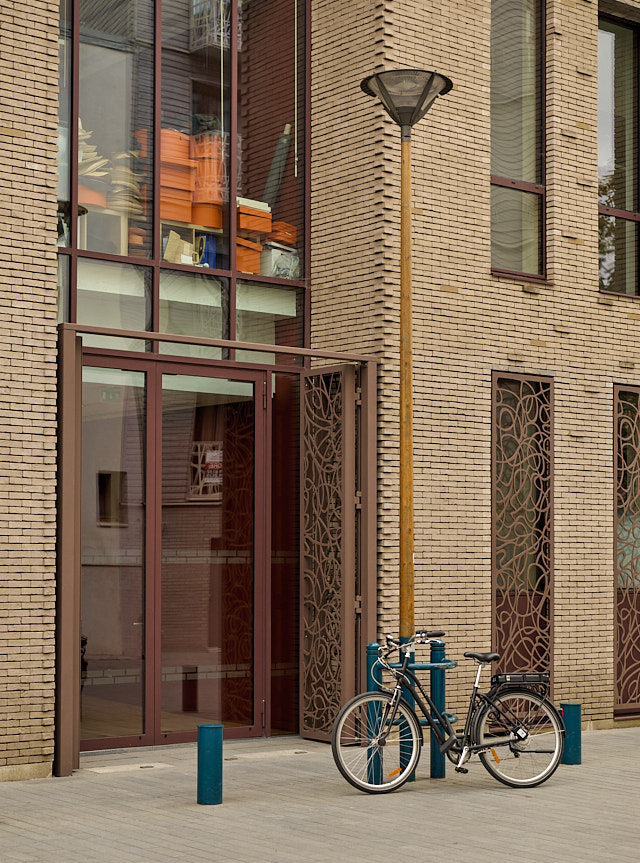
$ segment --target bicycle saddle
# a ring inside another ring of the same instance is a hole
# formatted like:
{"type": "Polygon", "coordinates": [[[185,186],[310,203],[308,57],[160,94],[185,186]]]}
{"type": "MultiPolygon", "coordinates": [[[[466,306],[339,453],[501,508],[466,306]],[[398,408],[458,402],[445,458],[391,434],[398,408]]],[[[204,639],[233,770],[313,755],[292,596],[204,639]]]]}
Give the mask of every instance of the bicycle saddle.
{"type": "Polygon", "coordinates": [[[466,658],[470,658],[474,659],[480,663],[487,664],[496,661],[500,658],[500,654],[491,652],[484,653],[476,652],[465,652],[464,655],[466,658]]]}

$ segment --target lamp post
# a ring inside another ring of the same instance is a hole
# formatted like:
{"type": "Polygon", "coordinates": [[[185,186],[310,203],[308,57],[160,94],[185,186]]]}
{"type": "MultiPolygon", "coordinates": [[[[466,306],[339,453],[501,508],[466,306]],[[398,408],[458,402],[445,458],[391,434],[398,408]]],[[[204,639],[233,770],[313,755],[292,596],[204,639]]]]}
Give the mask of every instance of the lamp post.
{"type": "Polygon", "coordinates": [[[377,97],[387,112],[401,128],[401,258],[400,281],[400,541],[399,568],[400,616],[400,639],[407,642],[414,631],[414,501],[413,478],[413,397],[412,374],[412,278],[411,255],[411,129],[427,112],[437,97],[448,92],[453,85],[450,79],[433,71],[414,69],[402,69],[377,73],[366,78],[361,83],[361,89],[368,95],[377,97]]]}

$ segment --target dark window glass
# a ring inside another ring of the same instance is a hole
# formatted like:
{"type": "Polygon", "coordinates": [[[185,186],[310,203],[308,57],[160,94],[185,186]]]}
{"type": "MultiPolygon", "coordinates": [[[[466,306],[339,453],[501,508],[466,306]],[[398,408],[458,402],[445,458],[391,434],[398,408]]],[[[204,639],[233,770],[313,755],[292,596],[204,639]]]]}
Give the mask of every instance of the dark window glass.
{"type": "Polygon", "coordinates": [[[151,254],[152,186],[151,134],[153,115],[153,30],[154,13],[152,0],[130,0],[126,2],[111,0],[80,0],[80,17],[78,160],[78,248],[104,253],[147,257],[151,254]]]}
{"type": "Polygon", "coordinates": [[[491,56],[491,174],[532,183],[540,183],[542,178],[541,90],[540,85],[541,61],[541,37],[539,23],[540,14],[538,0],[492,0],[491,56]]]}
{"type": "Polygon", "coordinates": [[[543,184],[542,62],[543,52],[540,0],[492,0],[491,59],[491,152],[492,198],[492,266],[494,270],[542,276],[544,271],[543,240],[544,189],[543,184]]]}
{"type": "Polygon", "coordinates": [[[160,206],[162,257],[164,261],[208,268],[228,268],[229,152],[231,111],[230,96],[231,48],[231,3],[227,0],[162,0],[162,80],[160,206]]]}
{"type": "Polygon", "coordinates": [[[638,140],[636,44],[637,38],[633,28],[602,19],[599,26],[598,65],[599,73],[598,131],[599,259],[599,289],[617,293],[638,294],[638,224],[636,211],[638,207],[638,140]]]}
{"type": "Polygon", "coordinates": [[[637,205],[637,149],[638,137],[636,107],[636,73],[634,60],[635,42],[634,32],[631,28],[605,21],[600,21],[598,59],[599,75],[598,146],[599,200],[602,205],[628,211],[636,210],[637,205]]]}
{"type": "Polygon", "coordinates": [[[492,243],[492,267],[496,269],[526,273],[538,273],[541,269],[541,246],[542,196],[500,186],[494,185],[491,191],[492,243]]]}
{"type": "Polygon", "coordinates": [[[304,213],[304,98],[302,61],[304,54],[304,5],[296,0],[265,0],[239,4],[238,107],[239,154],[237,179],[238,217],[237,268],[240,272],[285,278],[302,278],[303,219],[304,213]]]}
{"type": "Polygon", "coordinates": [[[70,145],[71,83],[71,62],[72,52],[70,0],[61,0],[60,6],[59,45],[58,129],[57,149],[58,153],[58,178],[57,189],[58,211],[58,247],[67,247],[70,243],[70,167],[69,163],[70,145]]]}

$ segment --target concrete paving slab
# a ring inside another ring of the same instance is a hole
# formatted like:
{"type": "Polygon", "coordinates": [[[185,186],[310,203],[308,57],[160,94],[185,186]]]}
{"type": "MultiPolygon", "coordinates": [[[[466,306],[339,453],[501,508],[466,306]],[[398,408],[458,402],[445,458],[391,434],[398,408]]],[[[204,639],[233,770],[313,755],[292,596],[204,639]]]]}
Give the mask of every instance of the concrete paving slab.
{"type": "Polygon", "coordinates": [[[428,746],[424,750],[416,781],[391,794],[370,797],[355,790],[337,773],[328,745],[289,737],[229,742],[224,745],[224,800],[220,806],[200,806],[196,803],[197,753],[195,745],[84,754],[73,777],[32,780],[0,784],[0,859],[9,863],[250,863],[386,863],[406,857],[425,863],[489,863],[506,856],[510,861],[544,860],[548,863],[602,863],[637,860],[640,855],[640,820],[636,814],[640,790],[640,767],[633,758],[640,749],[640,728],[583,732],[583,765],[561,766],[549,781],[536,789],[511,789],[495,781],[478,762],[471,762],[468,776],[457,776],[448,765],[446,779],[429,779],[428,746]]]}

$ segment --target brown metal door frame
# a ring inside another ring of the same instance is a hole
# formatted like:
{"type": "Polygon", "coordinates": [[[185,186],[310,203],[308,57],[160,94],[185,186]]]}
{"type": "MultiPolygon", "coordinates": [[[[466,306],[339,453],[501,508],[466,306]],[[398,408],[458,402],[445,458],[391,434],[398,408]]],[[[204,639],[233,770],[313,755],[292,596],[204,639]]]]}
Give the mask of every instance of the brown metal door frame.
{"type": "MultiPolygon", "coordinates": [[[[160,363],[144,356],[134,357],[100,356],[92,352],[85,354],[82,366],[124,369],[146,373],[145,462],[146,471],[145,496],[148,503],[145,530],[145,548],[144,605],[145,609],[144,710],[144,729],[141,735],[103,738],[86,741],[79,741],[79,722],[77,736],[80,751],[187,742],[195,742],[196,732],[163,733],[160,726],[161,704],[160,668],[161,656],[161,557],[162,491],[161,487],[162,443],[162,375],[169,374],[253,382],[255,411],[254,436],[254,674],[253,725],[225,729],[225,738],[259,736],[263,733],[264,707],[268,701],[267,672],[270,659],[269,626],[267,615],[270,571],[267,562],[270,558],[268,533],[266,529],[266,457],[268,442],[265,399],[267,372],[214,366],[209,362],[198,364],[169,360],[160,363]]],[[[76,601],[79,627],[79,584],[76,601]]],[[[79,695],[77,713],[79,718],[79,695]]]]}

